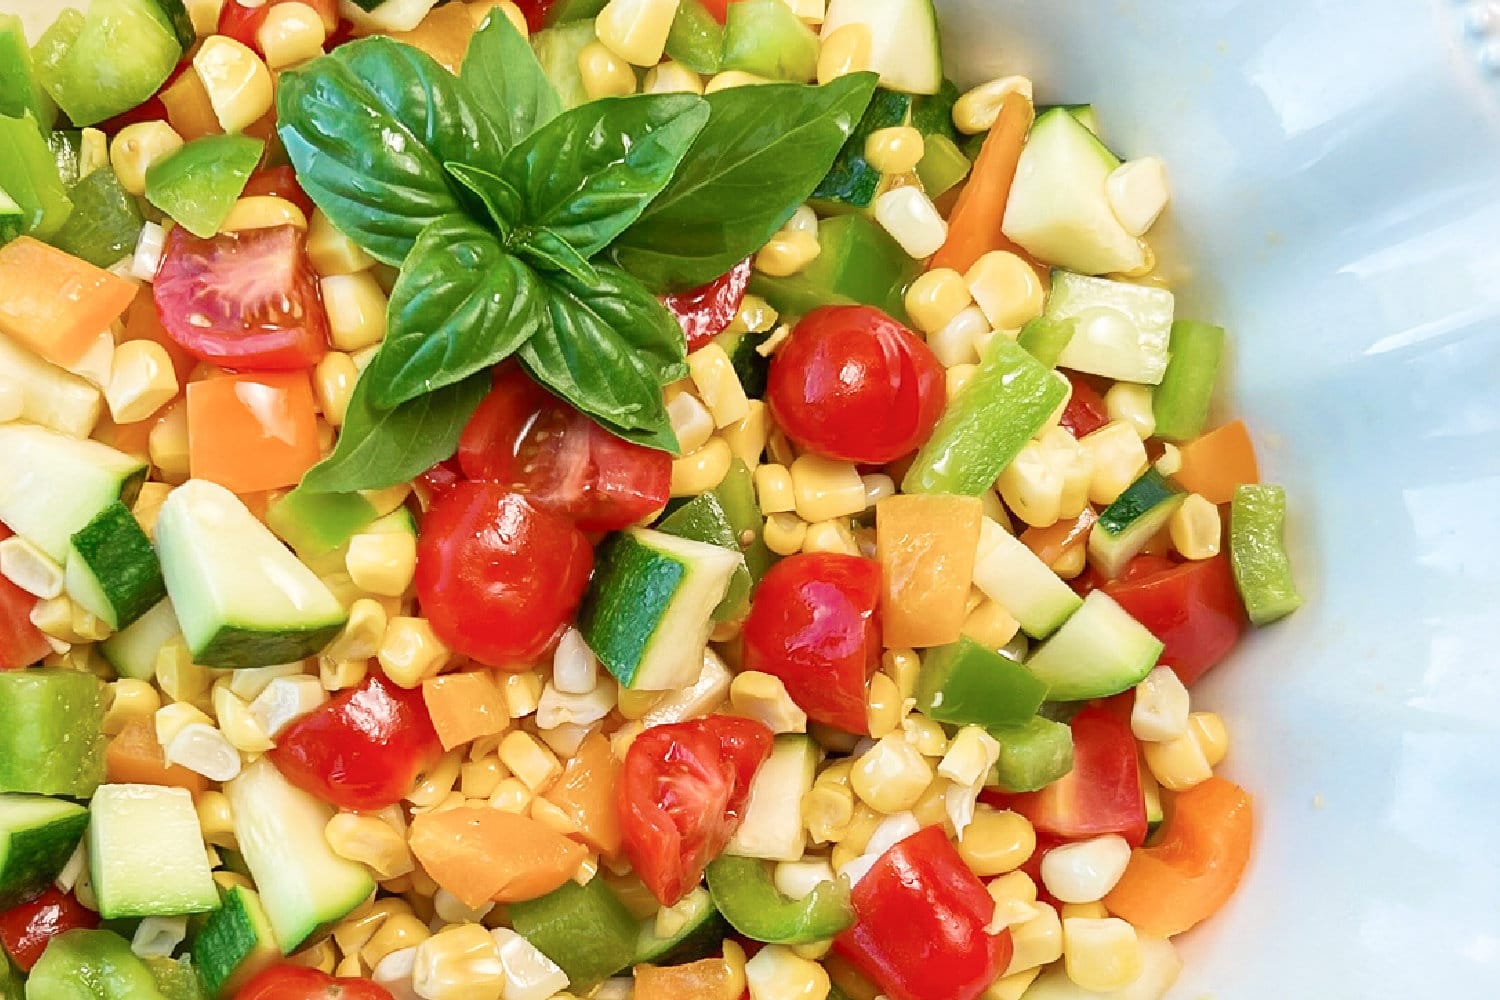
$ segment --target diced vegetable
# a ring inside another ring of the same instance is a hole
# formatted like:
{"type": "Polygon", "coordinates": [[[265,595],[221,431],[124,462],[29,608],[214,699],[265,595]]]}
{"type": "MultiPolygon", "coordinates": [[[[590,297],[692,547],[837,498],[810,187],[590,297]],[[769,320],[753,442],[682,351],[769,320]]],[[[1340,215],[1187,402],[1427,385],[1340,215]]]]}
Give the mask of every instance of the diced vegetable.
{"type": "Polygon", "coordinates": [[[139,784],[167,786],[181,788],[196,796],[206,790],[208,783],[205,777],[180,765],[167,763],[152,719],[137,717],[127,721],[120,732],[110,739],[104,753],[105,777],[111,784],[139,784]]]}
{"type": "Polygon", "coordinates": [[[1023,631],[1033,638],[1044,638],[1055,631],[1080,607],[1080,598],[1037,555],[995,523],[986,519],[981,528],[981,537],[974,572],[974,585],[1014,616],[1023,631]]]}
{"type": "Polygon", "coordinates": [[[1044,315],[1031,320],[1023,327],[1018,337],[1018,344],[1046,367],[1055,367],[1074,335],[1076,328],[1076,320],[1060,320],[1044,315]]]}
{"type": "Polygon", "coordinates": [[[917,274],[920,267],[879,224],[862,215],[849,215],[823,220],[819,227],[820,254],[799,274],[783,278],[756,273],[751,280],[749,290],[765,299],[782,314],[800,317],[822,306],[860,304],[878,307],[900,323],[905,321],[904,289],[917,274]]]}
{"type": "Polygon", "coordinates": [[[819,49],[819,40],[783,0],[741,0],[728,7],[723,47],[722,69],[748,72],[764,78],[797,82],[811,82],[815,75],[819,49]]]}
{"type": "Polygon", "coordinates": [[[1021,93],[1006,95],[998,120],[985,139],[968,181],[950,215],[948,235],[943,246],[929,263],[929,269],[949,268],[963,274],[986,253],[996,250],[1025,252],[1003,231],[1002,227],[1026,137],[1032,126],[1033,112],[1030,101],[1021,93]]]}
{"type": "Polygon", "coordinates": [[[1079,701],[1110,696],[1132,687],[1145,677],[1156,664],[1164,646],[1160,641],[1125,612],[1104,591],[1093,591],[1084,600],[1083,604],[1054,635],[1035,650],[1027,661],[1027,668],[1048,687],[1049,697],[1057,701],[1079,701]]]}
{"type": "Polygon", "coordinates": [[[57,20],[39,42],[38,74],[53,99],[77,126],[92,125],[137,106],[153,95],[175,67],[183,51],[170,28],[164,26],[151,9],[151,0],[98,0],[90,5],[87,15],[57,20]]]}
{"type": "Polygon", "coordinates": [[[666,42],[666,55],[672,60],[698,73],[715,75],[723,67],[724,27],[700,0],[682,0],[679,6],[666,42]]]}
{"type": "MultiPolygon", "coordinates": [[[[801,816],[801,800],[812,787],[821,755],[819,748],[810,738],[795,733],[777,736],[770,755],[756,772],[739,824],[725,850],[728,855],[776,861],[796,861],[802,857],[806,844],[805,828],[801,816]]],[[[732,916],[721,905],[720,909],[733,923],[732,916]]]]}
{"type": "Polygon", "coordinates": [[[72,212],[72,204],[65,192],[64,182],[58,172],[57,163],[32,118],[0,117],[0,187],[20,211],[20,232],[33,234],[40,239],[51,239],[72,212]]]}
{"type": "Polygon", "coordinates": [[[578,835],[604,856],[612,858],[619,856],[622,839],[616,793],[619,778],[620,762],[611,751],[608,739],[597,732],[587,737],[564,766],[562,773],[543,794],[543,798],[561,810],[578,828],[578,835]]]}
{"type": "Polygon", "coordinates": [[[29,114],[43,131],[51,129],[56,116],[56,107],[41,85],[34,68],[32,55],[20,17],[12,13],[0,14],[0,115],[21,119],[29,114]]]}
{"type": "Polygon", "coordinates": [[[82,806],[62,800],[30,795],[0,794],[0,910],[5,910],[36,894],[46,887],[64,866],[75,849],[88,822],[88,813],[82,806]]]}
{"type": "Polygon", "coordinates": [[[1047,685],[1037,678],[1024,666],[963,636],[957,642],[930,650],[924,655],[915,695],[918,709],[930,718],[954,725],[978,725],[987,729],[1024,724],[1033,717],[1047,695],[1047,685]]]}
{"type": "Polygon", "coordinates": [[[882,85],[890,89],[919,94],[934,94],[943,83],[942,63],[936,15],[931,0],[829,0],[822,29],[822,38],[826,39],[842,27],[853,24],[862,25],[869,30],[872,42],[869,68],[880,74],[882,85]]]}
{"type": "Polygon", "coordinates": [[[1164,527],[1187,496],[1176,490],[1153,468],[1147,468],[1146,472],[1100,514],[1089,535],[1088,546],[1089,556],[1107,580],[1118,577],[1124,570],[1127,563],[1144,549],[1148,542],[1164,527]]]}
{"type": "Polygon", "coordinates": [[[122,187],[112,170],[99,167],[73,186],[69,193],[75,209],[52,238],[53,244],[59,249],[99,267],[108,267],[131,255],[135,250],[144,221],[136,203],[122,187]]]}
{"type": "Polygon", "coordinates": [[[1000,745],[1000,754],[990,783],[1007,793],[1035,791],[1046,787],[1069,773],[1073,766],[1073,739],[1069,725],[1039,716],[1035,716],[1018,725],[996,727],[990,731],[1000,745]]]}
{"type": "Polygon", "coordinates": [[[571,879],[588,853],[585,847],[531,818],[483,806],[460,808],[415,816],[410,827],[410,850],[434,880],[468,906],[474,909],[491,900],[510,903],[537,899],[553,891],[571,879]]]}
{"type": "Polygon", "coordinates": [[[104,918],[167,916],[206,912],[219,906],[218,894],[210,873],[201,830],[190,794],[184,789],[142,784],[104,784],[95,791],[90,804],[89,853],[93,888],[104,918]]]}
{"type": "Polygon", "coordinates": [[[0,672],[0,792],[29,792],[87,799],[105,778],[105,738],[102,732],[104,684],[94,675],[67,669],[34,669],[0,672]]]}
{"type": "Polygon", "coordinates": [[[187,401],[190,465],[194,478],[217,483],[240,495],[294,485],[320,459],[315,402],[309,378],[302,372],[265,372],[221,376],[189,383],[186,395],[187,401]]]}
{"type": "Polygon", "coordinates": [[[1172,441],[1190,440],[1202,433],[1223,355],[1225,332],[1223,328],[1195,321],[1180,320],[1173,323],[1170,340],[1170,359],[1162,381],[1152,396],[1156,436],[1172,441]]]}
{"type": "Polygon", "coordinates": [[[513,928],[563,969],[573,990],[586,991],[633,962],[638,930],[636,922],[601,878],[593,878],[584,887],[571,880],[564,881],[558,888],[536,899],[511,904],[508,910],[513,928]]]}
{"type": "Polygon", "coordinates": [[[1199,494],[1212,503],[1222,504],[1231,502],[1239,485],[1259,483],[1259,471],[1255,450],[1246,425],[1240,420],[1233,420],[1179,447],[1180,466],[1173,478],[1187,492],[1199,494]]]}
{"type": "Polygon", "coordinates": [[[132,953],[129,943],[114,931],[81,929],[68,930],[54,939],[31,970],[26,991],[29,1000],[64,1000],[87,997],[103,1000],[166,1000],[156,987],[154,978],[144,962],[132,953]]]}
{"type": "Polygon", "coordinates": [[[708,864],[706,875],[710,892],[718,909],[735,930],[751,940],[777,944],[804,944],[831,939],[854,923],[855,911],[850,901],[848,882],[842,878],[821,883],[808,896],[795,900],[785,897],[777,889],[764,863],[756,859],[726,855],[708,864]]]}
{"type": "Polygon", "coordinates": [[[0,332],[47,360],[64,368],[76,364],[116,319],[120,318],[137,293],[134,283],[24,235],[0,249],[0,284],[7,292],[0,304],[0,332]]]}
{"type": "Polygon", "coordinates": [[[151,166],[146,175],[146,199],[195,235],[207,239],[217,233],[261,159],[265,146],[261,140],[241,135],[215,135],[196,139],[151,166]]]}
{"type": "Polygon", "coordinates": [[[1250,618],[1257,625],[1266,625],[1285,617],[1302,605],[1303,599],[1295,584],[1283,537],[1286,505],[1285,489],[1274,485],[1244,484],[1236,487],[1230,514],[1230,552],[1236,583],[1250,618]]]}
{"type": "Polygon", "coordinates": [[[889,648],[941,646],[958,640],[965,620],[966,601],[974,576],[975,554],[979,545],[983,506],[978,498],[941,495],[898,495],[884,499],[876,507],[876,554],[882,565],[882,642],[889,648]]]}
{"type": "Polygon", "coordinates": [[[733,931],[715,907],[708,889],[699,886],[671,908],[674,916],[682,919],[682,925],[671,934],[659,933],[667,928],[657,927],[656,910],[641,922],[636,946],[635,963],[653,963],[657,965],[673,966],[683,962],[690,962],[721,952],[724,941],[733,931]]]}
{"type": "Polygon", "coordinates": [[[1044,316],[1057,323],[1072,322],[1073,333],[1057,359],[1060,367],[1126,381],[1157,385],[1166,373],[1175,300],[1168,290],[1055,270],[1044,316]]]}

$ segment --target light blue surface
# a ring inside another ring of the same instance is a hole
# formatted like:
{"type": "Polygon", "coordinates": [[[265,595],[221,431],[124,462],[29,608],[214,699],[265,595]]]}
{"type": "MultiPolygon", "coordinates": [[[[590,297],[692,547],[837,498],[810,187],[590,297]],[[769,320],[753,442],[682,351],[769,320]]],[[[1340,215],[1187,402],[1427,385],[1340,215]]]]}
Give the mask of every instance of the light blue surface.
{"type": "Polygon", "coordinates": [[[1500,998],[1500,568],[1500,111],[1500,83],[1483,67],[1500,53],[1500,4],[1397,0],[1140,0],[980,0],[947,4],[947,58],[974,78],[1021,72],[1036,80],[1038,102],[1095,102],[1107,141],[1125,155],[1161,154],[1175,188],[1167,269],[1180,282],[1179,313],[1225,323],[1236,340],[1234,403],[1255,427],[1266,474],[1289,487],[1297,568],[1309,604],[1195,689],[1197,703],[1224,711],[1236,740],[1228,771],[1258,793],[1260,847],[1244,891],[1221,918],[1183,938],[1188,966],[1174,999],[1500,998]]]}

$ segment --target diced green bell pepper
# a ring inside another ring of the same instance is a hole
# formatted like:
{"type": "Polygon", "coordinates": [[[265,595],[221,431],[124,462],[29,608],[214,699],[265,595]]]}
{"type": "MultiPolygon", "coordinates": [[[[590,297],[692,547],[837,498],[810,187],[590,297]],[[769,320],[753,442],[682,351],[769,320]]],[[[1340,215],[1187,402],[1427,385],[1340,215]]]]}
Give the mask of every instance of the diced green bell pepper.
{"type": "Polygon", "coordinates": [[[102,268],[107,268],[134,252],[144,221],[136,200],[125,191],[110,168],[100,168],[95,170],[74,185],[69,194],[75,209],[51,240],[54,246],[102,268]]]}
{"type": "Polygon", "coordinates": [[[0,185],[22,210],[23,232],[46,241],[63,225],[73,208],[58,173],[55,155],[31,118],[0,117],[0,185]]]}
{"type": "Polygon", "coordinates": [[[568,976],[573,990],[582,994],[630,964],[634,958],[639,925],[601,878],[595,878],[583,887],[571,880],[556,890],[538,899],[510,905],[509,912],[513,929],[559,966],[568,976]]]}
{"type": "Polygon", "coordinates": [[[936,134],[924,137],[924,153],[916,168],[916,172],[925,192],[933,199],[940,197],[963,181],[969,174],[972,164],[953,140],[945,135],[936,134]]]}
{"type": "Polygon", "coordinates": [[[727,7],[723,46],[723,69],[748,72],[767,79],[807,83],[815,78],[820,45],[818,38],[783,0],[742,0],[727,7]]]}
{"type": "Polygon", "coordinates": [[[1169,344],[1169,361],[1162,381],[1152,394],[1156,436],[1173,441],[1191,440],[1201,434],[1205,425],[1223,354],[1225,335],[1224,328],[1201,322],[1181,320],[1173,322],[1169,344]]]}
{"type": "Polygon", "coordinates": [[[145,179],[146,199],[195,235],[206,239],[214,235],[235,204],[264,153],[264,142],[254,138],[240,135],[213,135],[193,140],[148,169],[145,179]]]}
{"type": "Polygon", "coordinates": [[[179,44],[185,50],[193,46],[197,40],[197,33],[190,14],[183,0],[147,0],[147,9],[163,26],[173,33],[179,44]]]}
{"type": "Polygon", "coordinates": [[[1231,562],[1236,583],[1250,618],[1256,625],[1270,624],[1290,614],[1302,605],[1303,599],[1296,587],[1284,541],[1286,498],[1283,487],[1269,484],[1243,484],[1237,487],[1231,504],[1229,537],[1231,562]]]}
{"type": "Polygon", "coordinates": [[[799,900],[788,899],[778,891],[765,864],[759,860],[724,855],[709,864],[706,870],[707,883],[716,907],[735,930],[752,940],[787,945],[829,940],[853,924],[855,918],[848,882],[843,878],[819,884],[811,894],[799,900]]]}
{"type": "Polygon", "coordinates": [[[113,931],[74,929],[52,939],[31,971],[26,988],[26,1000],[168,1000],[157,987],[151,971],[142,960],[132,953],[129,942],[113,931]]]}
{"type": "Polygon", "coordinates": [[[1067,723],[1052,720],[1038,715],[1017,726],[996,727],[989,730],[1000,744],[1000,754],[988,784],[1010,794],[1038,790],[1069,773],[1073,765],[1073,746],[1071,730],[1067,723]]]}
{"type": "Polygon", "coordinates": [[[923,657],[915,695],[918,709],[937,721],[959,725],[976,725],[988,728],[1022,724],[1035,715],[1046,696],[1047,685],[1032,675],[1026,667],[965,636],[957,642],[928,650],[923,657]]]}
{"type": "Polygon", "coordinates": [[[105,738],[102,732],[104,684],[92,674],[69,669],[49,668],[0,672],[0,791],[26,792],[88,798],[105,778],[105,738]]]}
{"type": "Polygon", "coordinates": [[[822,220],[819,230],[820,255],[799,274],[788,277],[770,277],[757,272],[752,277],[748,288],[786,316],[801,317],[824,305],[861,304],[878,307],[900,322],[907,322],[904,302],[905,290],[922,269],[881,226],[865,215],[851,214],[822,220]]]}
{"type": "Polygon", "coordinates": [[[758,504],[751,471],[741,459],[734,458],[729,471],[718,487],[713,491],[738,537],[752,584],[757,584],[778,558],[766,545],[762,537],[763,517],[758,504]]]}
{"type": "Polygon", "coordinates": [[[34,51],[37,74],[50,96],[77,126],[92,125],[129,110],[148,100],[169,77],[183,52],[172,30],[163,24],[151,6],[155,0],[93,0],[86,15],[67,17],[66,13],[45,33],[34,51]]]}
{"type": "Polygon", "coordinates": [[[672,23],[666,43],[665,54],[674,61],[702,74],[716,74],[722,67],[725,30],[700,0],[682,0],[672,23]]]}
{"type": "Polygon", "coordinates": [[[1059,359],[1076,330],[1076,319],[1058,320],[1044,315],[1031,320],[1023,327],[1018,336],[1018,344],[1046,367],[1055,368],[1059,359]]]}
{"type": "Polygon", "coordinates": [[[31,51],[28,45],[23,25],[18,15],[0,12],[0,114],[18,119],[30,114],[42,130],[50,130],[56,118],[56,106],[42,87],[35,73],[31,51]]]}

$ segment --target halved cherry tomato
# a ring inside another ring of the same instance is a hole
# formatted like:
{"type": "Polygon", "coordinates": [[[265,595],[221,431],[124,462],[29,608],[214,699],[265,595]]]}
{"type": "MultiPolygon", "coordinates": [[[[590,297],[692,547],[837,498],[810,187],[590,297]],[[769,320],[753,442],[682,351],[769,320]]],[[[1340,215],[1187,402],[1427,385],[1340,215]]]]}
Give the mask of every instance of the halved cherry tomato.
{"type": "Polygon", "coordinates": [[[925,343],[881,311],[867,306],[829,306],[812,311],[797,324],[791,336],[775,353],[769,370],[766,401],[779,426],[801,447],[835,459],[860,463],[887,463],[908,454],[926,440],[942,413],[945,401],[945,370],[925,343]]]}
{"type": "Polygon", "coordinates": [[[1060,421],[1061,425],[1076,438],[1080,438],[1107,425],[1109,421],[1107,408],[1102,397],[1089,381],[1073,373],[1066,373],[1072,388],[1072,393],[1060,421]]]}
{"type": "Polygon", "coordinates": [[[392,993],[370,979],[346,977],[335,978],[316,969],[288,964],[277,964],[259,973],[235,994],[234,1000],[392,1000],[392,993]]]}
{"type": "Polygon", "coordinates": [[[274,196],[282,198],[298,206],[307,218],[311,218],[315,207],[311,197],[306,194],[297,181],[295,169],[287,165],[260,169],[252,174],[242,192],[242,197],[261,196],[274,196]]]}
{"type": "Polygon", "coordinates": [[[976,1000],[1005,969],[1014,953],[1009,929],[993,935],[984,930],[994,915],[995,903],[982,882],[970,871],[940,826],[931,826],[904,839],[885,852],[853,889],[852,900],[858,918],[854,925],[835,939],[834,948],[874,981],[890,1000],[976,1000]]]}
{"type": "Polygon", "coordinates": [[[304,233],[292,225],[222,234],[201,240],[179,225],[168,234],[163,260],[152,289],[162,324],[172,338],[196,358],[226,367],[266,370],[292,370],[313,367],[328,350],[328,324],[312,266],[306,254],[304,233]]]}
{"type": "Polygon", "coordinates": [[[689,352],[699,349],[725,330],[736,316],[743,302],[751,271],[751,261],[747,258],[724,275],[707,284],[694,289],[666,296],[662,302],[678,321],[686,338],[689,352]]]}
{"type": "Polygon", "coordinates": [[[458,461],[468,479],[499,483],[514,492],[525,494],[535,507],[568,516],[584,531],[614,531],[641,522],[666,504],[670,492],[671,456],[618,438],[535,382],[517,365],[511,364],[497,369],[494,387],[467,424],[459,441],[458,461]]]}
{"type": "Polygon", "coordinates": [[[100,919],[98,914],[82,906],[72,893],[63,893],[54,886],[50,886],[34,898],[0,914],[0,943],[22,972],[29,971],[39,958],[51,939],[67,931],[79,928],[90,929],[97,927],[100,919]]]}
{"type": "Polygon", "coordinates": [[[876,613],[882,588],[881,565],[873,560],[839,554],[795,554],[775,564],[761,580],[743,631],[745,669],[770,673],[782,679],[789,695],[812,719],[854,734],[867,734],[866,682],[879,664],[882,648],[876,613]]]}
{"type": "Polygon", "coordinates": [[[707,864],[721,853],[740,822],[754,774],[769,755],[774,738],[770,729],[756,720],[712,714],[706,718],[648,728],[631,743],[625,758],[617,794],[626,853],[637,874],[663,906],[671,906],[697,885],[707,864]]]}
{"type": "Polygon", "coordinates": [[[1050,834],[1066,840],[1086,839],[1107,834],[1119,834],[1135,847],[1144,841],[1147,827],[1144,800],[1140,785],[1136,742],[1127,722],[1105,708],[1089,707],[1073,718],[1071,725],[1074,747],[1074,767],[1068,774],[1039,791],[1009,797],[1009,806],[1029,819],[1039,834],[1050,834]]]}
{"type": "Polygon", "coordinates": [[[1103,584],[1103,590],[1166,645],[1159,662],[1173,669],[1186,686],[1192,684],[1220,662],[1235,648],[1246,628],[1248,620],[1234,580],[1228,556],[1222,554],[1211,559],[1177,564],[1159,557],[1138,557],[1130,563],[1123,578],[1103,584]]]}
{"type": "Polygon", "coordinates": [[[497,483],[459,483],[436,498],[425,516],[419,541],[415,585],[422,608],[438,638],[455,651],[492,666],[521,670],[542,655],[567,626],[580,602],[592,569],[593,551],[587,539],[574,524],[562,516],[533,506],[526,498],[497,483]]]}
{"type": "MultiPolygon", "coordinates": [[[[6,578],[0,575],[0,670],[21,669],[37,663],[51,652],[51,647],[45,636],[30,620],[30,613],[38,599],[6,578]]],[[[12,532],[4,525],[0,523],[0,540],[11,536],[12,532]]]]}
{"type": "Polygon", "coordinates": [[[400,801],[410,790],[415,777],[438,761],[443,749],[427,712],[421,689],[405,690],[374,671],[360,685],[342,693],[284,728],[269,756],[289,782],[320,799],[344,809],[375,810],[400,801]]]}

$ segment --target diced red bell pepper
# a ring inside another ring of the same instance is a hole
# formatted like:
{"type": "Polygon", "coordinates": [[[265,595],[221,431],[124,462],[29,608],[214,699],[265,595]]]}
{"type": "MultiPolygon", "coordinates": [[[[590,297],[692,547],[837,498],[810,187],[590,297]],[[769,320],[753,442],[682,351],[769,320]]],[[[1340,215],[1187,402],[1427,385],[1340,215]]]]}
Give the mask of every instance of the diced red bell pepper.
{"type": "Polygon", "coordinates": [[[91,929],[98,926],[100,919],[98,914],[82,906],[72,893],[63,893],[55,887],[50,887],[36,897],[0,914],[0,943],[21,971],[30,971],[52,938],[75,928],[91,929]]]}
{"type": "Polygon", "coordinates": [[[1030,820],[1039,834],[1048,834],[1066,840],[1081,840],[1109,834],[1120,834],[1134,847],[1142,845],[1147,831],[1144,797],[1140,785],[1137,746],[1128,722],[1109,710],[1092,706],[1077,714],[1071,724],[1074,746],[1074,766],[1071,772],[1041,790],[1011,797],[1008,804],[1030,820]]]}

